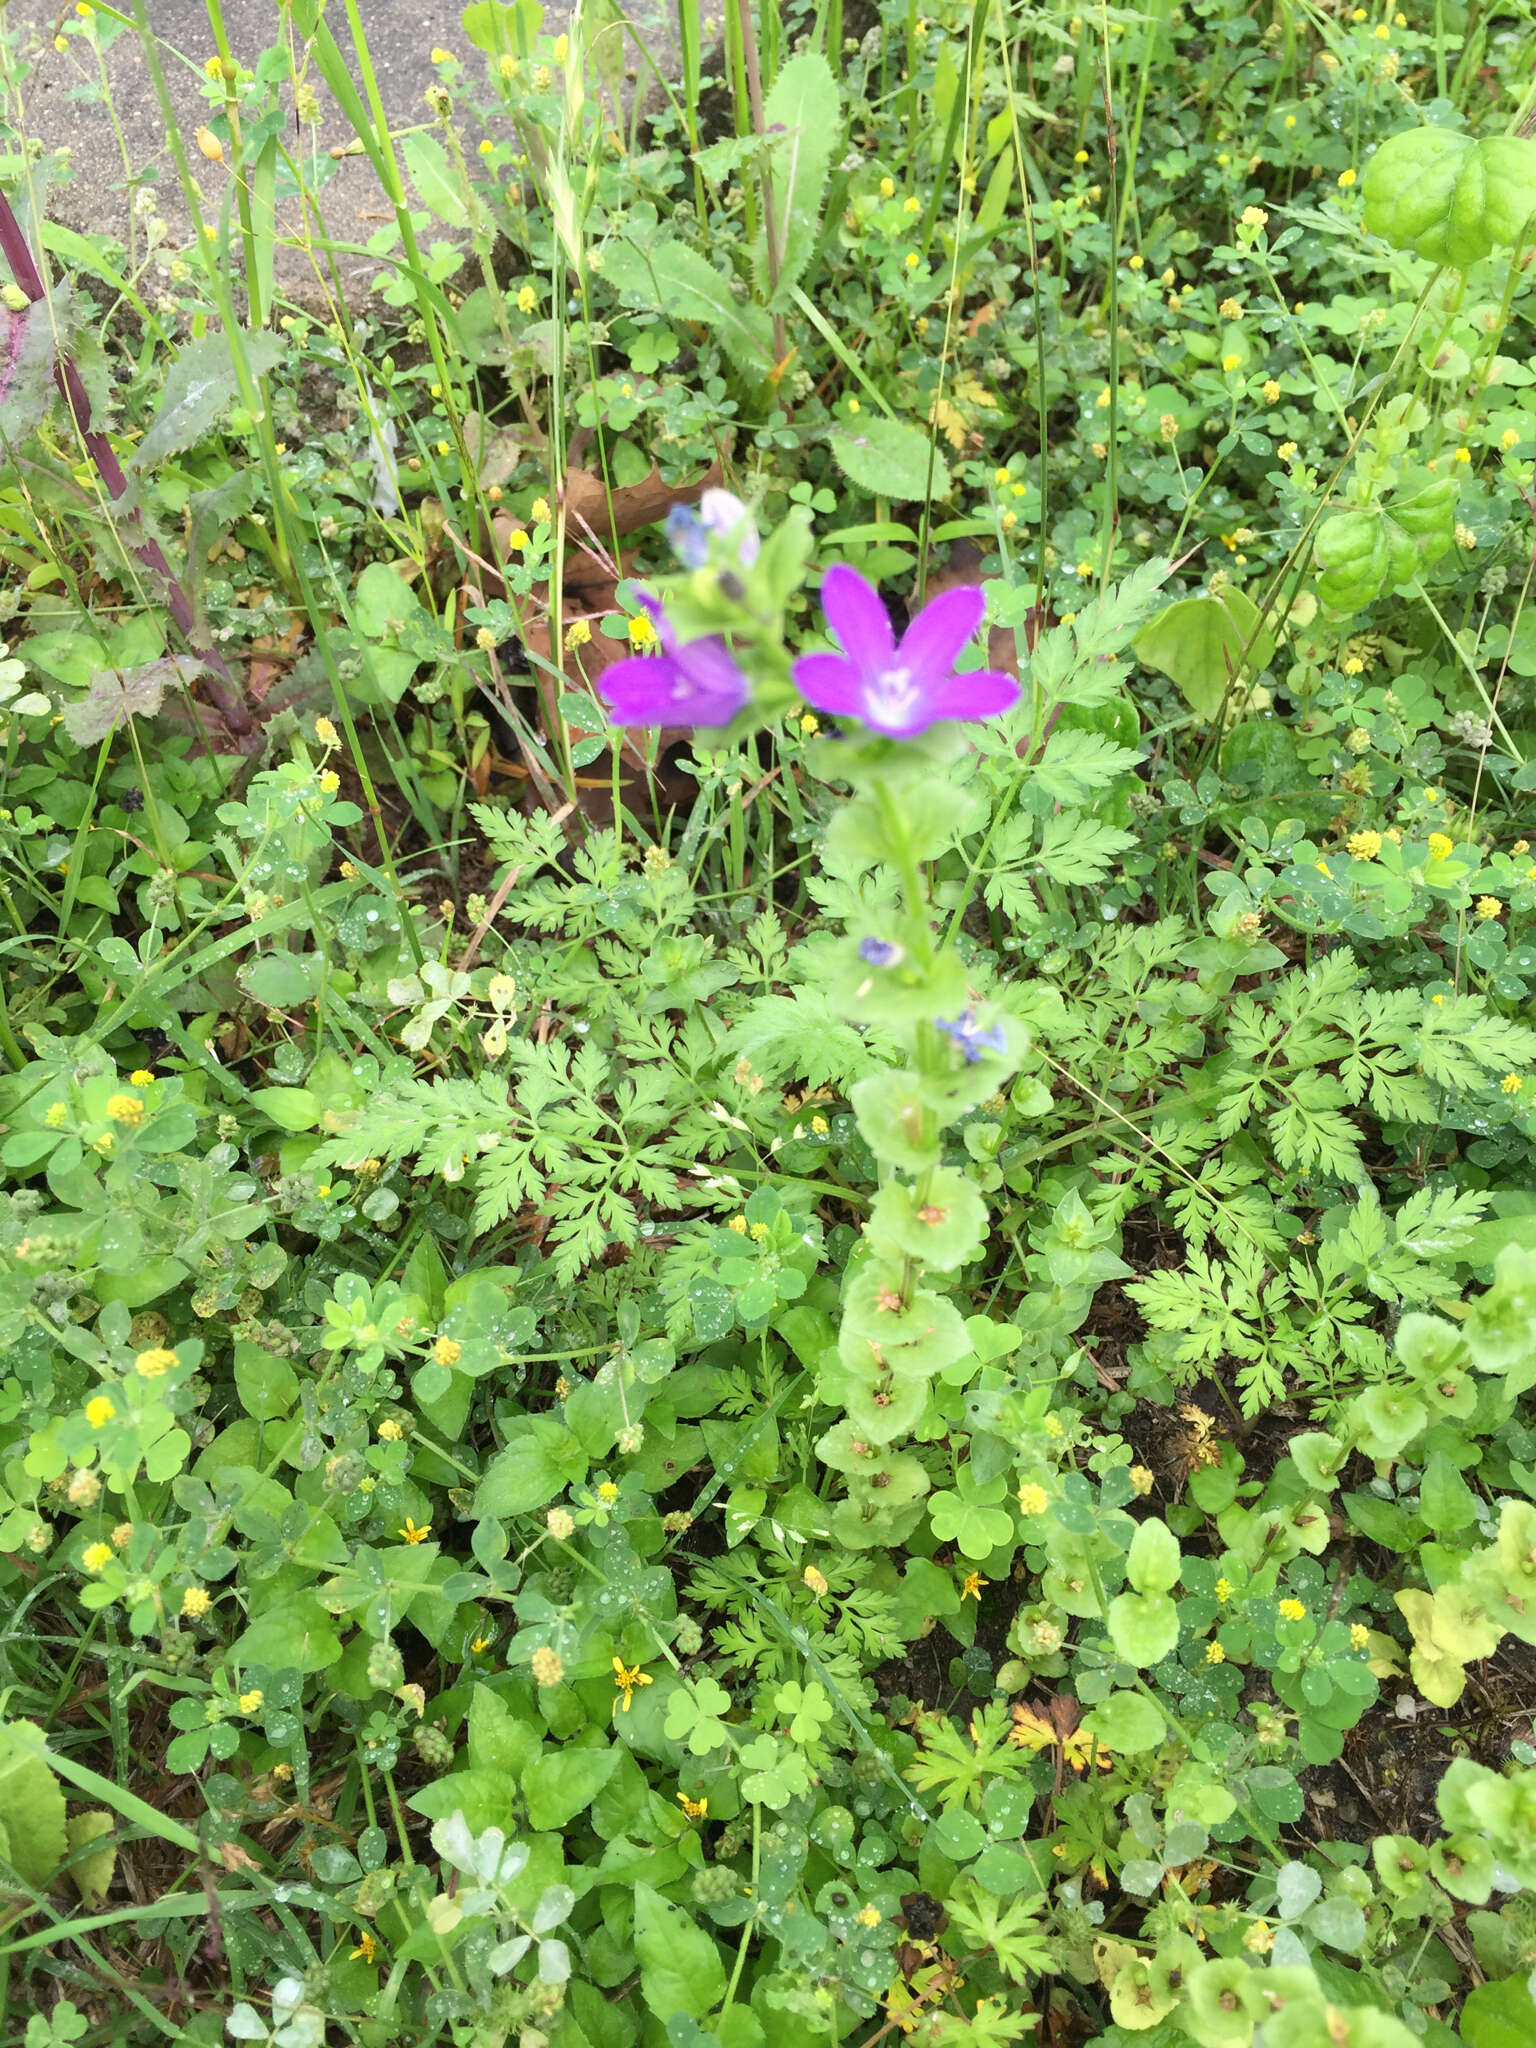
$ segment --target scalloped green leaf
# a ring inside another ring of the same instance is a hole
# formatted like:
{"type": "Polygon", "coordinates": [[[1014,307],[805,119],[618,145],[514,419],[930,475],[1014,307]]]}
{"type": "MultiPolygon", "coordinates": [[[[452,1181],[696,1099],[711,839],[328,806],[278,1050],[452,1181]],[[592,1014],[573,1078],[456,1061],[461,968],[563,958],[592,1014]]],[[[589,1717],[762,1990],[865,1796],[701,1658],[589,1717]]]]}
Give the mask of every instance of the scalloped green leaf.
{"type": "Polygon", "coordinates": [[[854,428],[840,425],[830,436],[831,450],[839,468],[850,481],[875,496],[910,501],[947,498],[952,485],[948,468],[923,432],[890,419],[872,418],[854,428]]]}

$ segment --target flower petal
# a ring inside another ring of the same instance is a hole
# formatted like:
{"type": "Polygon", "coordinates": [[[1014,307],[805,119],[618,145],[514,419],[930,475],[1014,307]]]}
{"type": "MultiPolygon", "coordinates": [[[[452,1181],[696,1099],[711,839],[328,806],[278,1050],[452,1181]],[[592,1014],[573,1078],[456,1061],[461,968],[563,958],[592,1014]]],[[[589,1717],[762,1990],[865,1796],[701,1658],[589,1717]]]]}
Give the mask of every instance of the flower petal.
{"type": "Polygon", "coordinates": [[[826,571],[820,592],[823,609],[846,654],[863,676],[874,677],[893,660],[894,640],[886,607],[873,587],[848,565],[835,564],[826,571]]]}
{"type": "Polygon", "coordinates": [[[952,720],[979,720],[996,716],[1012,708],[1020,697],[1020,686],[1014,678],[1002,672],[980,670],[954,674],[929,692],[926,702],[927,721],[952,720]]]}
{"type": "Polygon", "coordinates": [[[950,677],[956,658],[980,628],[985,611],[985,596],[978,587],[965,586],[946,591],[930,601],[910,623],[901,642],[898,661],[928,688],[950,677]]]}
{"type": "Polygon", "coordinates": [[[598,690],[610,709],[610,723],[616,726],[657,726],[671,722],[668,715],[680,674],[675,660],[667,654],[624,658],[604,671],[598,680],[598,690]]]}
{"type": "Polygon", "coordinates": [[[732,657],[722,637],[708,635],[677,646],[673,658],[688,692],[681,706],[689,714],[672,722],[700,726],[727,726],[747,702],[751,694],[749,684],[732,657]]]}
{"type": "Polygon", "coordinates": [[[865,701],[863,682],[856,665],[838,655],[827,653],[814,653],[801,658],[793,664],[793,677],[796,689],[803,698],[817,709],[833,715],[863,718],[865,701]]]}

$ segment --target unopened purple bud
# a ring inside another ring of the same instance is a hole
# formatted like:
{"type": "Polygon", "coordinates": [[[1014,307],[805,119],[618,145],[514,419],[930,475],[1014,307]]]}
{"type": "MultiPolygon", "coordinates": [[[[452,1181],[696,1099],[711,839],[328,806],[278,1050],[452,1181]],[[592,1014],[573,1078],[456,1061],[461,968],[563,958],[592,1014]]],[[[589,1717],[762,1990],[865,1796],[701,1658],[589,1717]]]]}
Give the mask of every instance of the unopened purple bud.
{"type": "Polygon", "coordinates": [[[904,948],[897,943],[876,937],[867,937],[859,943],[858,952],[861,960],[874,967],[887,968],[897,965],[904,956],[904,948]]]}
{"type": "Polygon", "coordinates": [[[760,538],[746,505],[731,493],[719,488],[710,488],[702,494],[698,514],[705,529],[727,544],[743,568],[751,568],[760,553],[760,538]]]}

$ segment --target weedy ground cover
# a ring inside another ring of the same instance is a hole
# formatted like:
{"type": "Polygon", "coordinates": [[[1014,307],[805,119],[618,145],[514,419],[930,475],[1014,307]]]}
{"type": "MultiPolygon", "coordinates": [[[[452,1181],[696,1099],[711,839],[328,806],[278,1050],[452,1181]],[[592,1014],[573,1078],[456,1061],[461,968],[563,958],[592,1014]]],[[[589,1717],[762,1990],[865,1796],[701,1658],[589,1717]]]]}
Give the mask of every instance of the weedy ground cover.
{"type": "Polygon", "coordinates": [[[31,55],[0,41],[10,125],[0,169],[1,427],[0,1106],[0,1943],[8,2040],[34,2048],[270,2041],[277,2048],[800,2048],[801,2043],[1506,2048],[1536,2040],[1536,850],[1535,405],[1536,25],[1527,6],[848,7],[681,10],[676,61],[653,61],[616,10],[474,0],[416,119],[388,120],[361,5],[274,7],[268,48],[168,49],[140,0],[65,15],[50,53],[114,131],[106,56],[136,36],[150,92],[192,64],[207,112],[150,167],[124,157],[120,240],[58,224],[68,166],[27,142],[31,55]],[[364,249],[328,230],[324,95],[377,180],[379,227],[364,249]]]}

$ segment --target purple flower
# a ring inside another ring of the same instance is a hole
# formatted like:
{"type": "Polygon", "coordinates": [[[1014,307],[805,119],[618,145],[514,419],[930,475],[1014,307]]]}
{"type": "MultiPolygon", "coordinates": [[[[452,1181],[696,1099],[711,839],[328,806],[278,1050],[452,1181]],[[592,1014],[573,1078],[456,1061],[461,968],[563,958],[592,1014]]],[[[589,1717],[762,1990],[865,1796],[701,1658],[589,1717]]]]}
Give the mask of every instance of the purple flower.
{"type": "Polygon", "coordinates": [[[859,943],[858,953],[861,960],[867,964],[882,968],[894,966],[904,957],[904,950],[899,944],[876,937],[867,937],[859,943]]]}
{"type": "Polygon", "coordinates": [[[952,1039],[968,1064],[979,1063],[984,1049],[1002,1053],[1006,1052],[1006,1036],[1002,1025],[998,1024],[984,1030],[979,1027],[972,1011],[967,1009],[955,1020],[935,1019],[936,1027],[952,1039]]]}
{"type": "Polygon", "coordinates": [[[820,591],[824,610],[844,650],[844,654],[817,653],[802,657],[794,666],[794,681],[802,696],[819,710],[856,718],[875,731],[893,738],[913,737],[940,720],[988,718],[1006,710],[1019,698],[1019,684],[1006,674],[988,671],[954,672],[955,660],[980,627],[986,607],[982,591],[973,587],[952,588],[932,600],[911,622],[897,648],[886,609],[873,587],[852,568],[836,564],[827,571],[820,591]]]}
{"type": "Polygon", "coordinates": [[[616,726],[667,727],[720,727],[728,725],[749,700],[750,688],[719,635],[679,643],[659,601],[642,592],[638,600],[657,631],[660,653],[624,659],[610,667],[599,677],[598,686],[610,709],[610,722],[616,726]]]}
{"type": "Polygon", "coordinates": [[[746,505],[727,490],[712,487],[702,493],[697,513],[684,504],[673,505],[664,526],[669,541],[684,566],[692,570],[704,566],[710,558],[712,537],[724,544],[723,551],[733,557],[740,567],[749,569],[759,557],[761,541],[746,505]]]}

